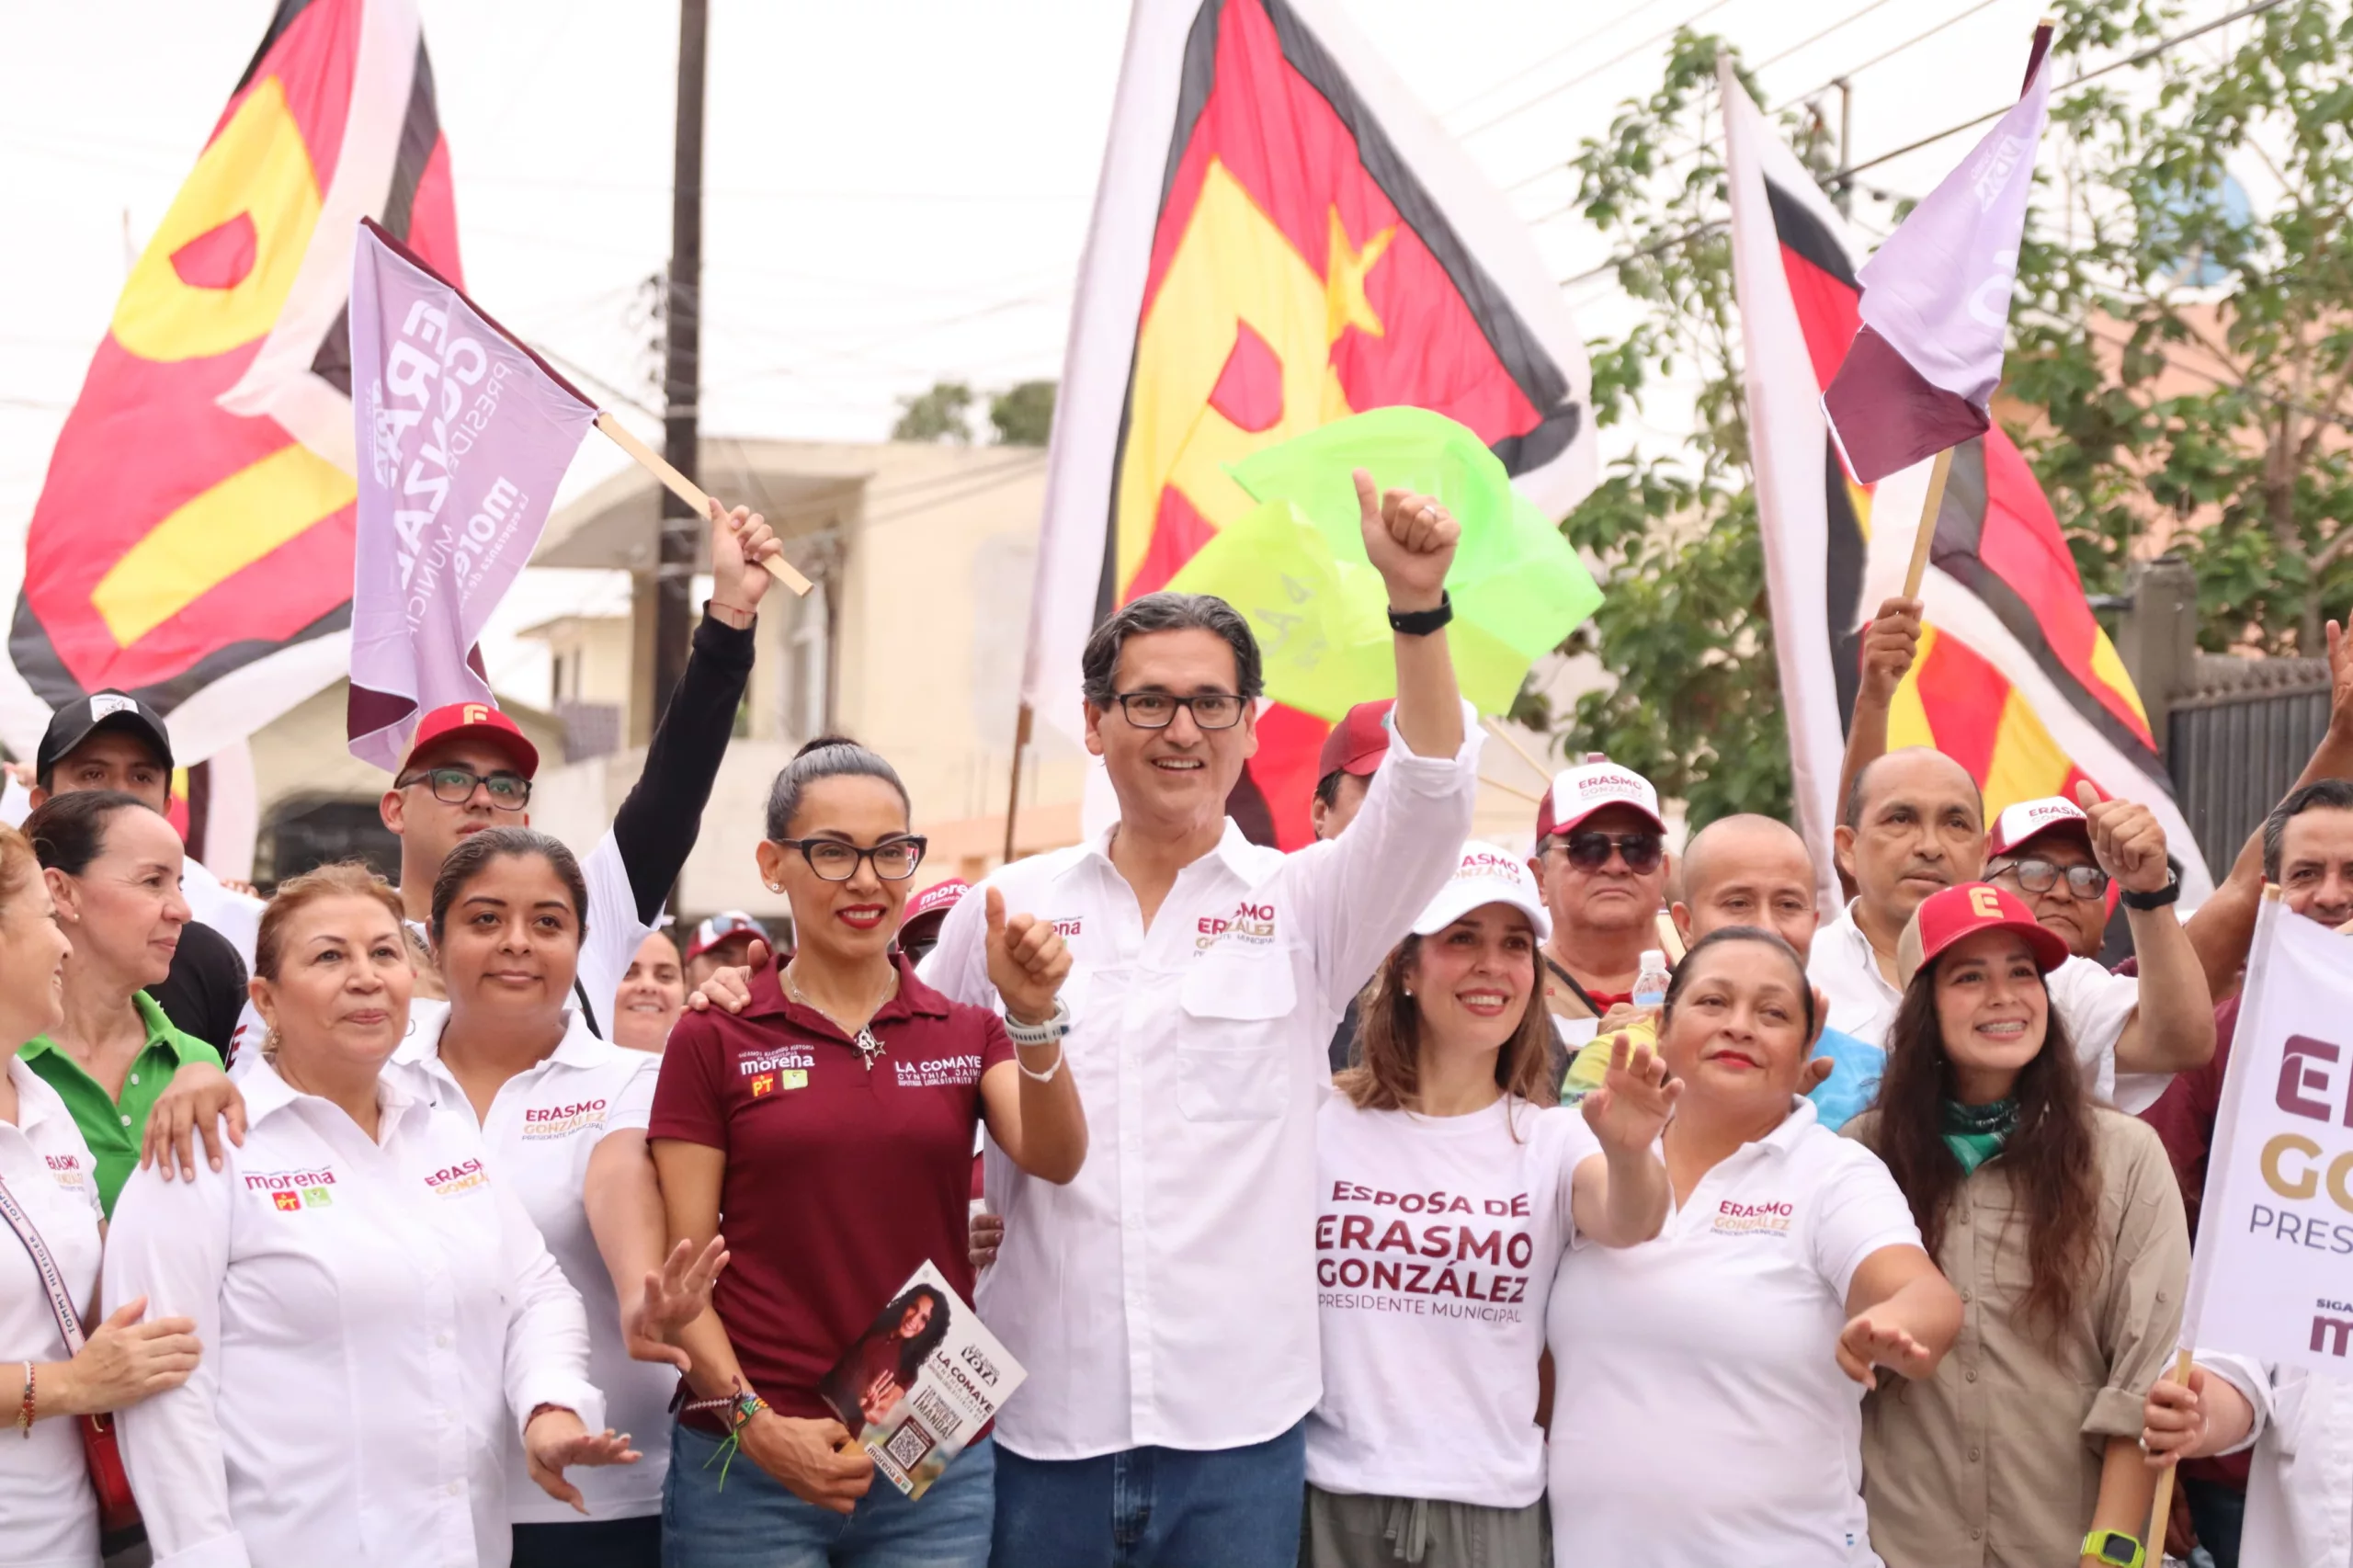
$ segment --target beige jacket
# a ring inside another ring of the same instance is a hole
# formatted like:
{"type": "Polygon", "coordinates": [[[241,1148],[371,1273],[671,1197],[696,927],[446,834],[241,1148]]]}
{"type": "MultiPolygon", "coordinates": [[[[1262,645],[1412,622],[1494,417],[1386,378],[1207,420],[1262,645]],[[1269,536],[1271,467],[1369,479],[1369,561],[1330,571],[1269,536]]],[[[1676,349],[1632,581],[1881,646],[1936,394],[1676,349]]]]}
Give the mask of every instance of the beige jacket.
{"type": "MultiPolygon", "coordinates": [[[[2013,1316],[2029,1284],[2025,1216],[2018,1210],[2006,1162],[1998,1157],[1973,1171],[1955,1198],[1938,1261],[1964,1302],[1962,1331],[1932,1381],[1916,1385],[1889,1374],[1866,1400],[1862,1450],[1871,1544],[1891,1568],[2043,1568],[2076,1561],[2097,1501],[2103,1450],[2109,1437],[2138,1437],[2146,1391],[2170,1364],[2177,1346],[2189,1264],[2189,1238],[2175,1175],[2155,1132],[2136,1119],[2103,1107],[2094,1110],[2101,1197],[2096,1280],[2055,1344],[2013,1316]]],[[[1844,1131],[1871,1145],[1879,1112],[1859,1115],[1844,1131]]]]}

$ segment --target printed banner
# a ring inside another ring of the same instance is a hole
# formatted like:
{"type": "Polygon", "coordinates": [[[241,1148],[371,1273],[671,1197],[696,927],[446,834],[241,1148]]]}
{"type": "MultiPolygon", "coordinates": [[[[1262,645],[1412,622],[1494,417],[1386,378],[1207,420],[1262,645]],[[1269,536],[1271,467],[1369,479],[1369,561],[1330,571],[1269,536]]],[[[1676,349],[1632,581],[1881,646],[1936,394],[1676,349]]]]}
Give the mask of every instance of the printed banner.
{"type": "MultiPolygon", "coordinates": [[[[1744,377],[1776,655],[1790,741],[1797,813],[1833,907],[1839,902],[1831,850],[1840,766],[1859,675],[1860,633],[1876,605],[1901,591],[1931,467],[1924,461],[1869,486],[1852,480],[1841,462],[1820,403],[1860,325],[1854,251],[1841,217],[1727,68],[1722,76],[1734,273],[1744,346],[1744,377]]],[[[2074,794],[2077,780],[2149,806],[2160,819],[2192,903],[2211,892],[2212,881],[2155,750],[2141,700],[2112,643],[2092,614],[2069,549],[2036,477],[1998,425],[1956,449],[1923,589],[1927,624],[1915,665],[1897,692],[1889,724],[1890,746],[1932,745],[1962,762],[1984,789],[1988,817],[2020,801],[2074,794]]]]}
{"type": "MultiPolygon", "coordinates": [[[[1588,368],[1574,324],[1521,221],[1326,0],[1136,0],[1058,399],[1022,701],[1075,740],[1083,735],[1078,663],[1086,636],[1116,606],[1167,585],[1201,546],[1256,505],[1227,466],[1355,412],[1401,403],[1429,409],[1468,426],[1546,518],[1558,519],[1592,487],[1596,463],[1588,368]]],[[[1328,723],[1279,704],[1259,717],[1259,750],[1230,809],[1252,835],[1291,848],[1307,842],[1313,763],[1328,723]]]]}
{"type": "Polygon", "coordinates": [[[2184,1344],[2213,1347],[2339,1379],[2353,1375],[2353,943],[2270,897],[2260,914],[2216,1126],[2183,1325],[2184,1344]]]}
{"type": "Polygon", "coordinates": [[[53,709],[108,687],[130,691],[167,717],[177,760],[191,765],[260,727],[346,673],[356,486],[346,311],[358,221],[371,216],[448,278],[460,276],[449,167],[415,0],[279,0],[262,42],[187,180],[136,264],[55,448],[29,528],[9,647],[15,678],[0,683],[0,724],[17,754],[30,756],[53,709]]]}
{"type": "Polygon", "coordinates": [[[363,222],[350,287],[350,346],[359,472],[347,727],[353,755],[396,771],[419,714],[452,702],[494,700],[475,652],[476,639],[532,553],[564,472],[596,416],[595,407],[440,277],[373,222],[363,222]]]}
{"type": "Polygon", "coordinates": [[[878,1471],[911,1498],[919,1498],[1007,1401],[1027,1375],[930,1262],[925,1262],[884,1307],[869,1330],[827,1373],[819,1392],[871,1455],[878,1471]]]}

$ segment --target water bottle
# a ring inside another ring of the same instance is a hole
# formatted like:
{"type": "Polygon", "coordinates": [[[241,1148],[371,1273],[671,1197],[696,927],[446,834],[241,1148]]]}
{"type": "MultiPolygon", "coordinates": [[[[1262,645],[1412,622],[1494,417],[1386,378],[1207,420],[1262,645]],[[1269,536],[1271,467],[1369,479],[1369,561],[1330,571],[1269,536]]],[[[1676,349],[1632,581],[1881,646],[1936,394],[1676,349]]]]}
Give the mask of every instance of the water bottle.
{"type": "Polygon", "coordinates": [[[1637,1008],[1656,1009],[1663,1006],[1671,978],[1664,951],[1657,949],[1646,949],[1641,952],[1639,972],[1632,990],[1632,1003],[1637,1008]]]}

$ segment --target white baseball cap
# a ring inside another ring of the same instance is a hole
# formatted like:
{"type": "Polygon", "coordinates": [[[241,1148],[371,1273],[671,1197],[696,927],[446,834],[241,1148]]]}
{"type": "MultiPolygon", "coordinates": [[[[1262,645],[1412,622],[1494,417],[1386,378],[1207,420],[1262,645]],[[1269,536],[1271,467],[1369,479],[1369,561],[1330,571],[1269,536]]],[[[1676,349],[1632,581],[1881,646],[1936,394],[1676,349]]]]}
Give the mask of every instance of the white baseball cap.
{"type": "Polygon", "coordinates": [[[1988,835],[1987,853],[1990,857],[2005,857],[2014,852],[2029,840],[2052,830],[2067,829],[2088,840],[2089,829],[2087,814],[2075,803],[2061,796],[2028,800],[2012,804],[1998,814],[1988,835]]]}
{"type": "Polygon", "coordinates": [[[1455,873],[1426,907],[1411,927],[1419,936],[1436,935],[1472,911],[1492,903],[1506,903],[1528,914],[1539,942],[1550,939],[1552,922],[1525,859],[1492,845],[1474,841],[1465,844],[1455,873]]]}
{"type": "Polygon", "coordinates": [[[1540,845],[1550,835],[1570,832],[1593,813],[1611,805],[1628,805],[1649,819],[1663,834],[1665,828],[1655,787],[1640,775],[1593,752],[1581,764],[1558,774],[1540,802],[1535,834],[1540,845]]]}

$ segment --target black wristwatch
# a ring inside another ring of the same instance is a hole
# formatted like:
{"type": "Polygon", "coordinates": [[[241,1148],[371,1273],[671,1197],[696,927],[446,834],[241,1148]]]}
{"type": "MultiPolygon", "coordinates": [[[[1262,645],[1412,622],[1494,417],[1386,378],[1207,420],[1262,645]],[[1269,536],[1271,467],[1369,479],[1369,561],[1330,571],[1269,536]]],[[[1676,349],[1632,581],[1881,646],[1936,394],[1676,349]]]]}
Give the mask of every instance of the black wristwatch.
{"type": "Polygon", "coordinates": [[[2144,912],[2154,911],[2172,905],[2178,900],[2181,891],[2179,876],[2169,868],[2168,881],[2164,887],[2153,892],[2143,893],[2120,888],[2120,900],[2127,909],[2144,912]]]}
{"type": "Polygon", "coordinates": [[[1389,624],[1394,633],[1406,636],[1427,636],[1440,630],[1449,623],[1453,617],[1449,596],[1442,590],[1440,604],[1431,609],[1405,612],[1391,607],[1387,612],[1389,624]]]}

